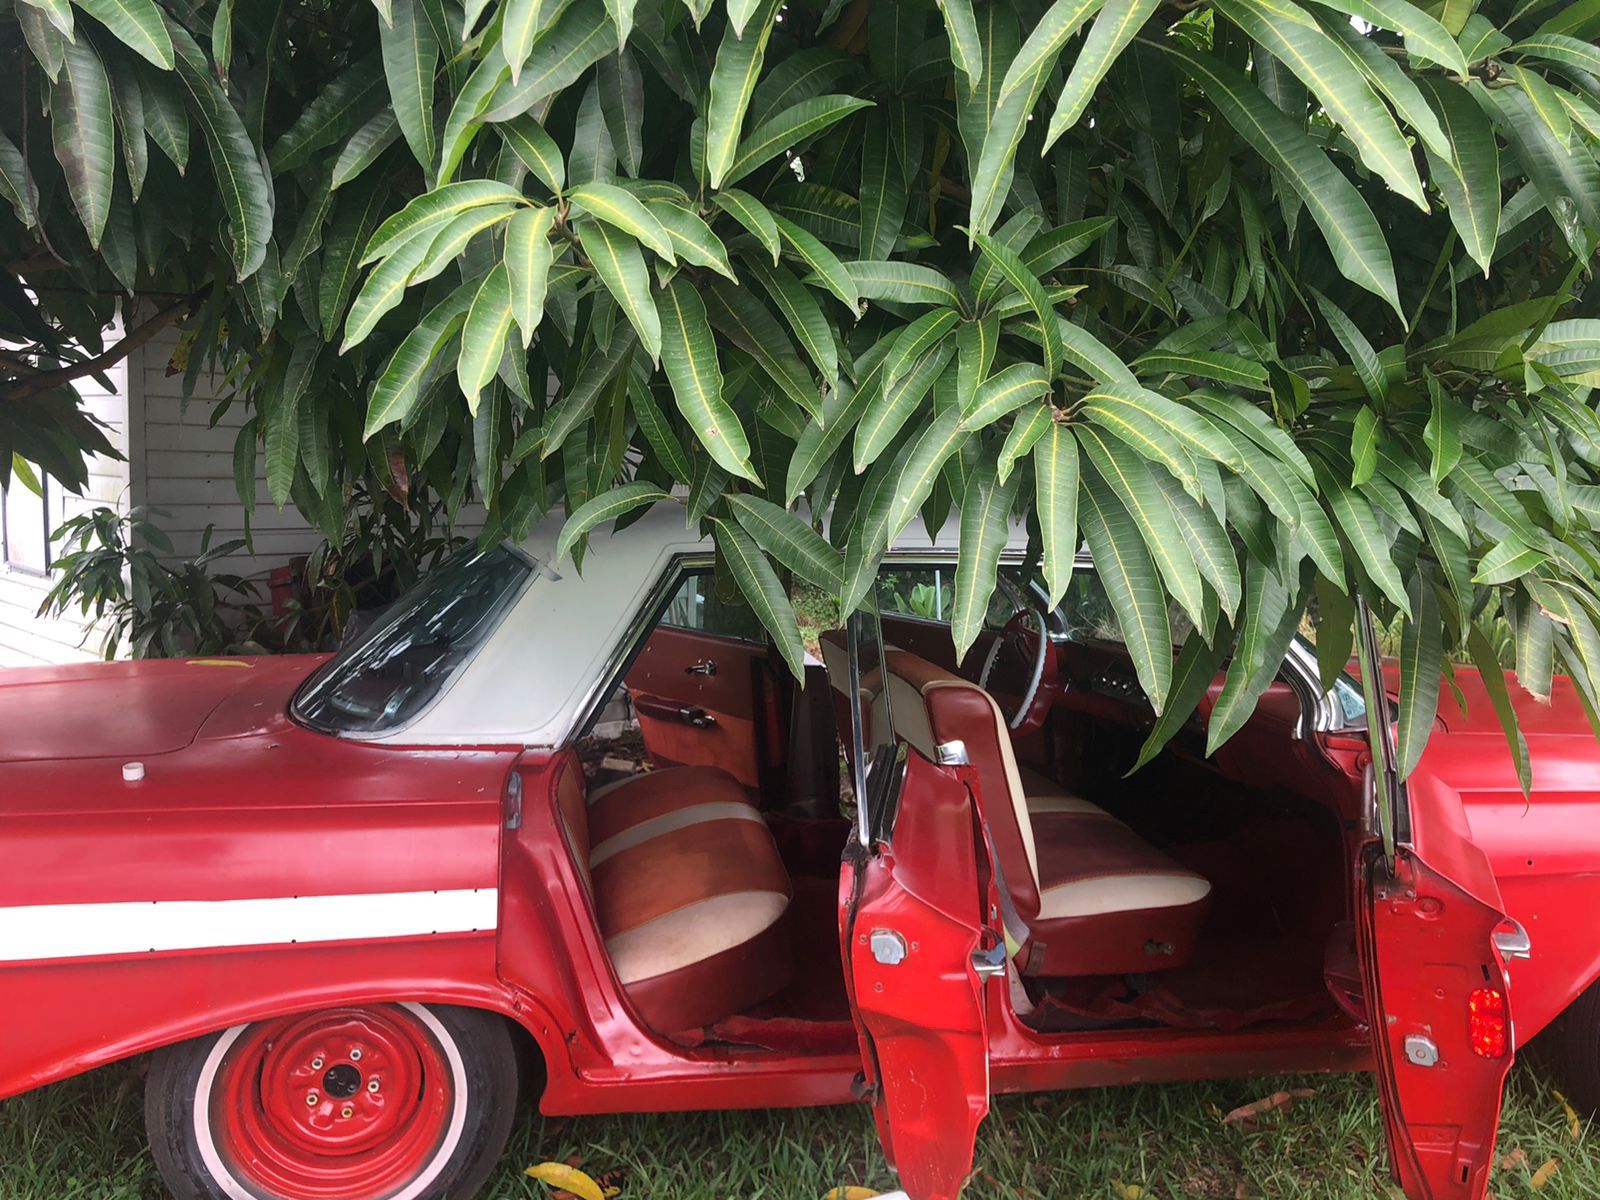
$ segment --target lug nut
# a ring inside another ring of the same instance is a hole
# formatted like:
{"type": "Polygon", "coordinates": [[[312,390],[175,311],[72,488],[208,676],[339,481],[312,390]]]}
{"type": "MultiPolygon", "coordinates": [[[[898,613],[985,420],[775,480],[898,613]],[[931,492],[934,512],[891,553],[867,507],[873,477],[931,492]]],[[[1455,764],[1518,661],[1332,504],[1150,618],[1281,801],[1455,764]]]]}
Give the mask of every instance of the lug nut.
{"type": "Polygon", "coordinates": [[[324,1059],[319,1055],[311,1059],[311,1068],[314,1070],[321,1070],[324,1064],[324,1059]]]}
{"type": "Polygon", "coordinates": [[[359,1061],[362,1056],[362,1052],[360,1048],[354,1048],[349,1051],[349,1056],[352,1061],[359,1061]]]}
{"type": "Polygon", "coordinates": [[[307,1093],[306,1100],[307,1106],[314,1107],[319,1103],[320,1099],[319,1094],[314,1090],[307,1093]]]}
{"type": "Polygon", "coordinates": [[[380,1082],[378,1078],[375,1077],[369,1080],[367,1087],[369,1092],[377,1093],[380,1089],[380,1082]]]}
{"type": "Polygon", "coordinates": [[[341,1110],[341,1118],[348,1119],[352,1117],[354,1113],[353,1106],[345,1105],[341,1110]]]}

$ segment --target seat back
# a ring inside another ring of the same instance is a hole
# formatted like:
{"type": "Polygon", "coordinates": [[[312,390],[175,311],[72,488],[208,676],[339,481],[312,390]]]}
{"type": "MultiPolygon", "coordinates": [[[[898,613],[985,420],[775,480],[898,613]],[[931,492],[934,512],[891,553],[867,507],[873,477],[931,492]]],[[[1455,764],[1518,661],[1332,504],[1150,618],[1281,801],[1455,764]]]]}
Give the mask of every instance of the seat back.
{"type": "Polygon", "coordinates": [[[1006,884],[1021,916],[1032,917],[1039,912],[1038,860],[1026,797],[1012,748],[1009,728],[995,701],[984,689],[956,674],[905,651],[890,651],[886,656],[885,686],[896,734],[929,759],[938,761],[937,746],[960,740],[979,777],[983,818],[988,824],[1006,884]]]}

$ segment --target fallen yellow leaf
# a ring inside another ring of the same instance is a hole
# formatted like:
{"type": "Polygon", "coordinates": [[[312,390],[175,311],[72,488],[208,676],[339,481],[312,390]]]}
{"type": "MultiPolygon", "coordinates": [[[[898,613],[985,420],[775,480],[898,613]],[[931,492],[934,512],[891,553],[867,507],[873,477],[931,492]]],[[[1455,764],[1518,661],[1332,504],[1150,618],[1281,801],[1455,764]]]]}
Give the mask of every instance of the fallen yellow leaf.
{"type": "Polygon", "coordinates": [[[1141,1200],[1145,1193],[1144,1189],[1141,1185],[1133,1184],[1129,1184],[1121,1187],[1121,1196],[1122,1200],[1141,1200]]]}
{"type": "Polygon", "coordinates": [[[548,1161],[525,1169],[525,1175],[545,1183],[556,1189],[566,1191],[583,1200],[606,1200],[606,1194],[595,1180],[584,1172],[567,1164],[548,1161]]]}
{"type": "Polygon", "coordinates": [[[832,1189],[825,1194],[822,1200],[869,1200],[882,1194],[872,1189],[859,1186],[840,1186],[832,1189]]]}
{"type": "Polygon", "coordinates": [[[1532,1175],[1531,1186],[1536,1190],[1543,1189],[1562,1164],[1562,1159],[1557,1156],[1549,1159],[1532,1175]]]}
{"type": "Polygon", "coordinates": [[[1554,1096],[1562,1105],[1569,1127],[1570,1136],[1575,1142],[1580,1137],[1581,1129],[1581,1121],[1576,1111],[1560,1091],[1554,1091],[1554,1096]]]}

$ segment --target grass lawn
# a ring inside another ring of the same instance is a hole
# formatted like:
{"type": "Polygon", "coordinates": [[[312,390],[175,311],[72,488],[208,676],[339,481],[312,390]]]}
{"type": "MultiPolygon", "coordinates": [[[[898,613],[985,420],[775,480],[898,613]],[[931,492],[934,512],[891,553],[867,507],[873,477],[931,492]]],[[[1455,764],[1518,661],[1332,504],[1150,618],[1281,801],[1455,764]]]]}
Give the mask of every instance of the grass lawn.
{"type": "MultiPolygon", "coordinates": [[[[967,1194],[975,1200],[1027,1198],[1128,1200],[1281,1198],[1296,1200],[1360,1200],[1398,1196],[1387,1184],[1378,1111],[1371,1079],[1360,1076],[1319,1076],[1119,1089],[1010,1098],[1000,1101],[981,1132],[977,1177],[967,1194]],[[1248,1127],[1225,1126],[1223,1114],[1281,1089],[1312,1088],[1315,1094],[1248,1127]]],[[[528,1114],[519,1124],[503,1166],[486,1195],[493,1200],[544,1196],[543,1186],[521,1178],[520,1168],[543,1159],[576,1160],[590,1173],[619,1170],[623,1200],[817,1200],[834,1184],[855,1183],[886,1190],[893,1186],[864,1107],[817,1110],[547,1119],[528,1114]]],[[[142,1142],[141,1064],[135,1061],[0,1104],[0,1197],[4,1200],[158,1200],[164,1195],[142,1142]]],[[[1520,1065],[1513,1074],[1497,1155],[1494,1196],[1570,1200],[1600,1196],[1600,1144],[1587,1121],[1575,1136],[1564,1107],[1538,1069],[1520,1065]]]]}

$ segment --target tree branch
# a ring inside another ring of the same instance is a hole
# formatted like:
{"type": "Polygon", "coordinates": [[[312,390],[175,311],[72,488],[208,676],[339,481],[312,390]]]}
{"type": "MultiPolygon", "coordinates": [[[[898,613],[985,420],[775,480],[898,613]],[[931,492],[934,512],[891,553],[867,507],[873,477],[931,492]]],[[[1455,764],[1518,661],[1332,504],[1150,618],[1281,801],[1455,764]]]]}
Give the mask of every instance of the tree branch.
{"type": "Polygon", "coordinates": [[[0,401],[24,399],[104,370],[114,365],[151,339],[170,324],[191,312],[206,290],[183,297],[157,312],[99,355],[70,366],[36,373],[23,379],[0,384],[0,401]]]}

